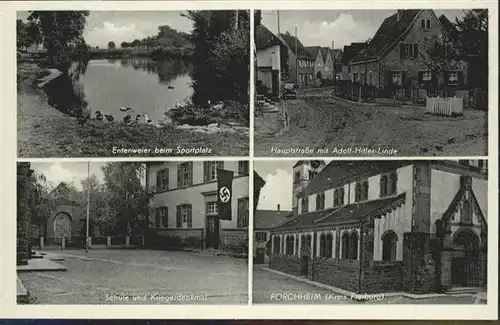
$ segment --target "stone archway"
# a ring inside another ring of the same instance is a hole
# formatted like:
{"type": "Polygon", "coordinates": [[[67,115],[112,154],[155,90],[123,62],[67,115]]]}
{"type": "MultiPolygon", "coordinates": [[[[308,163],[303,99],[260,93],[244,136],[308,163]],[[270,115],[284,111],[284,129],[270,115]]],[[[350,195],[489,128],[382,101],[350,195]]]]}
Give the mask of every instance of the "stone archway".
{"type": "Polygon", "coordinates": [[[480,244],[479,236],[469,229],[460,229],[455,234],[452,241],[453,253],[451,264],[451,281],[453,287],[477,287],[481,285],[482,272],[481,271],[480,244]]]}
{"type": "Polygon", "coordinates": [[[56,243],[60,243],[62,239],[62,237],[66,237],[67,242],[71,241],[72,227],[72,221],[71,217],[68,213],[62,212],[60,212],[55,215],[53,223],[54,235],[55,241],[56,243]]]}

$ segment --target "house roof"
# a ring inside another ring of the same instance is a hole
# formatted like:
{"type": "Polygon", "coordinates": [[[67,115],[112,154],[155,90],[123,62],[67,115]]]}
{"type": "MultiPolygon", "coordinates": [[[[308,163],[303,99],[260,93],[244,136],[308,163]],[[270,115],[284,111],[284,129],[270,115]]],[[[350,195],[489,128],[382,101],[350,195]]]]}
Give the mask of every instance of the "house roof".
{"type": "Polygon", "coordinates": [[[290,49],[295,55],[300,58],[315,59],[315,57],[311,57],[310,53],[306,50],[304,46],[300,41],[299,39],[287,32],[288,33],[280,33],[279,35],[290,49]],[[295,48],[297,44],[297,50],[296,52],[295,48]]]}
{"type": "Polygon", "coordinates": [[[411,9],[409,10],[398,10],[398,12],[385,19],[370,42],[366,52],[357,53],[356,60],[372,59],[380,56],[405,32],[412,23],[414,19],[421,10],[419,9],[411,9]]]}
{"type": "Polygon", "coordinates": [[[325,63],[328,55],[328,53],[332,53],[331,52],[330,48],[326,47],[321,47],[321,51],[323,60],[325,63]]]}
{"type": "Polygon", "coordinates": [[[255,33],[255,45],[257,50],[269,48],[269,47],[282,44],[282,41],[275,35],[266,27],[263,25],[261,25],[256,28],[255,33]]]}
{"type": "Polygon", "coordinates": [[[318,55],[318,52],[322,51],[320,46],[307,46],[309,47],[305,47],[306,53],[307,51],[310,55],[312,57],[316,59],[318,55]]]}
{"type": "MultiPolygon", "coordinates": [[[[295,164],[294,164],[293,168],[294,168],[307,162],[310,162],[310,160],[300,160],[295,164]]],[[[316,162],[319,162],[320,166],[325,166],[326,164],[324,160],[320,160],[316,162]]]]}
{"type": "Polygon", "coordinates": [[[321,226],[347,224],[359,223],[361,219],[367,219],[377,218],[389,212],[405,203],[406,192],[398,195],[376,200],[355,203],[344,206],[300,214],[292,218],[273,228],[273,230],[289,230],[303,228],[308,228],[321,226]]]}
{"type": "MultiPolygon", "coordinates": [[[[457,193],[447,209],[444,213],[442,217],[443,220],[448,221],[453,215],[457,209],[459,204],[463,199],[465,194],[467,191],[467,189],[462,187],[457,193]]],[[[476,205],[477,209],[479,212],[481,219],[484,220],[484,223],[487,224],[480,206],[474,193],[472,189],[469,190],[472,196],[473,200],[473,204],[476,205]]]]}
{"type": "Polygon", "coordinates": [[[346,183],[371,176],[379,173],[392,170],[413,163],[410,161],[361,161],[332,161],[313,178],[305,189],[305,194],[310,195],[323,192],[330,189],[337,187],[346,183]]]}
{"type": "Polygon", "coordinates": [[[282,222],[294,212],[288,211],[266,210],[256,210],[254,216],[254,229],[269,229],[278,224],[282,222]]]}
{"type": "Polygon", "coordinates": [[[453,38],[458,36],[459,32],[455,25],[444,15],[441,15],[438,19],[446,33],[447,33],[453,38]]]}
{"type": "Polygon", "coordinates": [[[356,58],[357,54],[365,48],[367,44],[366,42],[359,42],[355,43],[351,43],[350,45],[344,47],[342,55],[342,61],[343,65],[347,65],[350,61],[356,58]]]}

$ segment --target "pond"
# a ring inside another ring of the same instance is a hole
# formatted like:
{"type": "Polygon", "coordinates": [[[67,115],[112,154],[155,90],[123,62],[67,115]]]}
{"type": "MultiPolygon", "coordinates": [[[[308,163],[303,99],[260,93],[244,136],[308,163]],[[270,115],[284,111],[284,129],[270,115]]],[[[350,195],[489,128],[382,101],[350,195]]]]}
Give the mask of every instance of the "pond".
{"type": "Polygon", "coordinates": [[[92,115],[98,110],[103,114],[108,114],[121,121],[128,113],[134,118],[139,114],[147,114],[152,121],[163,121],[165,111],[172,109],[176,100],[182,104],[185,100],[190,98],[193,92],[191,85],[190,68],[189,64],[181,61],[168,60],[164,61],[155,61],[145,58],[129,58],[114,60],[90,60],[84,72],[80,77],[80,81],[83,87],[84,94],[92,115]],[[124,112],[119,109],[128,106],[131,110],[124,112]]]}

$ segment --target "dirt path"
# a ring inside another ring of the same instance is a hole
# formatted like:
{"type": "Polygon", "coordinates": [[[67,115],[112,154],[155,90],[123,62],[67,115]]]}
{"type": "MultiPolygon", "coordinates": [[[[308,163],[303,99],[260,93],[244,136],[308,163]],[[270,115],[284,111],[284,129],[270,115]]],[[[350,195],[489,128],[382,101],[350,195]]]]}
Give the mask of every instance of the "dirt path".
{"type": "Polygon", "coordinates": [[[47,104],[47,99],[44,94],[27,86],[18,91],[17,104],[17,127],[18,157],[23,158],[56,157],[85,157],[98,156],[103,157],[126,156],[246,156],[249,152],[249,138],[247,134],[227,133],[220,133],[208,134],[178,129],[172,126],[163,128],[145,125],[135,126],[127,126],[120,122],[108,123],[92,120],[85,125],[79,125],[76,118],[65,115],[47,104]]]}
{"type": "MultiPolygon", "coordinates": [[[[322,96],[306,96],[297,100],[287,101],[290,118],[290,130],[285,134],[272,135],[261,132],[256,127],[255,140],[255,156],[307,156],[312,154],[330,156],[408,156],[487,155],[487,116],[484,111],[466,110],[464,116],[455,118],[426,115],[422,107],[394,107],[359,104],[322,96]],[[306,152],[297,151],[285,153],[275,149],[309,149],[313,150],[306,152]],[[363,149],[371,149],[375,152],[355,151],[356,148],[363,149]],[[351,149],[351,151],[339,153],[339,149],[351,149]]],[[[264,117],[268,123],[272,123],[269,118],[264,117]]],[[[254,122],[259,124],[259,118],[254,122]]]]}

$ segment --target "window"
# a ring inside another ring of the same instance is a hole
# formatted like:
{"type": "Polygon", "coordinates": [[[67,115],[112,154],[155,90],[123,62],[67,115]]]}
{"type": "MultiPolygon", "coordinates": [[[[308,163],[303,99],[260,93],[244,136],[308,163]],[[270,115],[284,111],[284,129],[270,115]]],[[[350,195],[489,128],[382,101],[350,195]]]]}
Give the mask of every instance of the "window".
{"type": "Polygon", "coordinates": [[[351,65],[348,65],[348,73],[351,73],[351,65]]]}
{"type": "Polygon", "coordinates": [[[332,253],[333,235],[330,233],[326,234],[322,233],[320,237],[320,257],[331,258],[333,257],[332,253]]]}
{"type": "Polygon", "coordinates": [[[346,232],[344,232],[342,236],[342,253],[341,255],[342,259],[349,259],[349,243],[350,245],[349,234],[346,232]]]}
{"type": "Polygon", "coordinates": [[[382,175],[380,181],[380,197],[383,197],[387,195],[388,193],[387,186],[388,188],[388,178],[386,175],[382,175]]]}
{"type": "Polygon", "coordinates": [[[351,260],[357,260],[358,254],[358,237],[357,232],[353,232],[350,236],[349,254],[351,260]]]}
{"type": "Polygon", "coordinates": [[[312,80],[313,78],[313,74],[311,74],[313,73],[309,74],[309,79],[312,80]]]}
{"type": "Polygon", "coordinates": [[[246,228],[248,227],[249,219],[249,198],[247,197],[245,198],[239,198],[238,200],[237,221],[237,227],[240,228],[246,228]]]}
{"type": "Polygon", "coordinates": [[[469,160],[459,160],[459,163],[462,165],[469,166],[469,160]]]}
{"type": "Polygon", "coordinates": [[[422,81],[431,81],[432,77],[432,75],[431,71],[425,71],[423,72],[422,73],[422,81]]]}
{"type": "Polygon", "coordinates": [[[344,205],[344,189],[342,186],[341,188],[335,189],[334,194],[334,206],[344,205]]]}
{"type": "Polygon", "coordinates": [[[368,183],[369,182],[365,181],[362,183],[361,192],[361,200],[368,200],[368,183]]]}
{"type": "Polygon", "coordinates": [[[325,257],[326,243],[326,236],[324,233],[320,235],[319,255],[321,257],[325,257]]]}
{"type": "Polygon", "coordinates": [[[267,242],[267,232],[256,232],[256,241],[259,242],[267,242]]]}
{"type": "Polygon", "coordinates": [[[162,169],[157,172],[157,184],[156,182],[157,191],[163,191],[168,190],[168,184],[169,174],[169,170],[167,169],[162,169]]]}
{"type": "Polygon", "coordinates": [[[285,255],[293,255],[294,247],[294,239],[293,235],[287,235],[286,238],[285,255]]]}
{"type": "Polygon", "coordinates": [[[294,177],[294,183],[296,184],[300,182],[300,172],[295,172],[294,177]]]}
{"type": "Polygon", "coordinates": [[[223,163],[222,161],[206,161],[202,164],[204,164],[204,182],[207,182],[217,180],[217,177],[218,169],[222,169],[224,168],[223,163]]]}
{"type": "Polygon", "coordinates": [[[394,71],[391,76],[392,78],[392,84],[397,85],[402,85],[402,72],[400,71],[394,71]]]}
{"type": "Polygon", "coordinates": [[[359,183],[357,183],[355,187],[355,202],[357,202],[361,201],[361,184],[359,183]]]}
{"type": "Polygon", "coordinates": [[[431,27],[431,20],[429,19],[421,19],[420,24],[421,29],[430,29],[431,27]]]}
{"type": "Polygon", "coordinates": [[[397,175],[395,171],[393,174],[392,172],[390,176],[389,177],[389,183],[388,190],[389,194],[396,194],[397,192],[397,175]]]}
{"type": "Polygon", "coordinates": [[[382,236],[382,242],[383,246],[382,253],[382,260],[385,261],[395,261],[396,259],[396,255],[397,241],[398,239],[396,234],[392,231],[386,231],[382,236]]]}
{"type": "Polygon", "coordinates": [[[316,210],[320,210],[324,209],[325,203],[325,197],[324,193],[319,193],[321,194],[317,194],[316,199],[316,210]]]}
{"type": "Polygon", "coordinates": [[[209,216],[217,216],[218,214],[218,209],[217,202],[207,202],[206,207],[206,215],[209,216]]]}
{"type": "Polygon", "coordinates": [[[418,43],[400,43],[400,58],[417,58],[418,56],[418,43]]]}
{"type": "Polygon", "coordinates": [[[280,248],[281,242],[280,237],[277,235],[275,235],[273,241],[273,254],[278,255],[279,255],[281,251],[281,246],[280,248]]]}
{"type": "Polygon", "coordinates": [[[459,76],[457,75],[459,75],[458,71],[449,71],[448,76],[448,82],[451,83],[457,83],[459,79],[458,80],[459,76]]]}
{"type": "Polygon", "coordinates": [[[178,187],[182,187],[192,185],[192,162],[187,162],[178,165],[178,181],[177,183],[178,187]]]}
{"type": "Polygon", "coordinates": [[[300,73],[299,76],[299,82],[303,82],[304,81],[304,77],[302,73],[300,73]]]}
{"type": "Polygon", "coordinates": [[[470,202],[467,200],[463,202],[461,212],[461,223],[466,224],[472,224],[472,211],[470,202]]]}
{"type": "Polygon", "coordinates": [[[367,200],[368,198],[368,182],[366,181],[362,181],[364,182],[360,182],[356,183],[355,190],[355,202],[367,200]]]}
{"type": "Polygon", "coordinates": [[[308,212],[308,198],[302,198],[301,203],[301,212],[304,213],[308,212]]]}
{"type": "Polygon", "coordinates": [[[155,209],[155,227],[158,228],[168,228],[168,208],[166,207],[160,207],[155,209]]]}
{"type": "Polygon", "coordinates": [[[249,162],[247,161],[239,161],[238,164],[238,173],[241,175],[245,175],[249,174],[249,162]]]}
{"type": "Polygon", "coordinates": [[[187,205],[178,205],[177,208],[177,228],[191,228],[192,226],[192,208],[190,204],[185,204],[187,205]]]}
{"type": "Polygon", "coordinates": [[[368,72],[368,77],[367,84],[369,85],[373,85],[373,72],[371,71],[368,72]]]}
{"type": "Polygon", "coordinates": [[[357,73],[353,73],[353,82],[359,82],[359,74],[357,73]]]}

